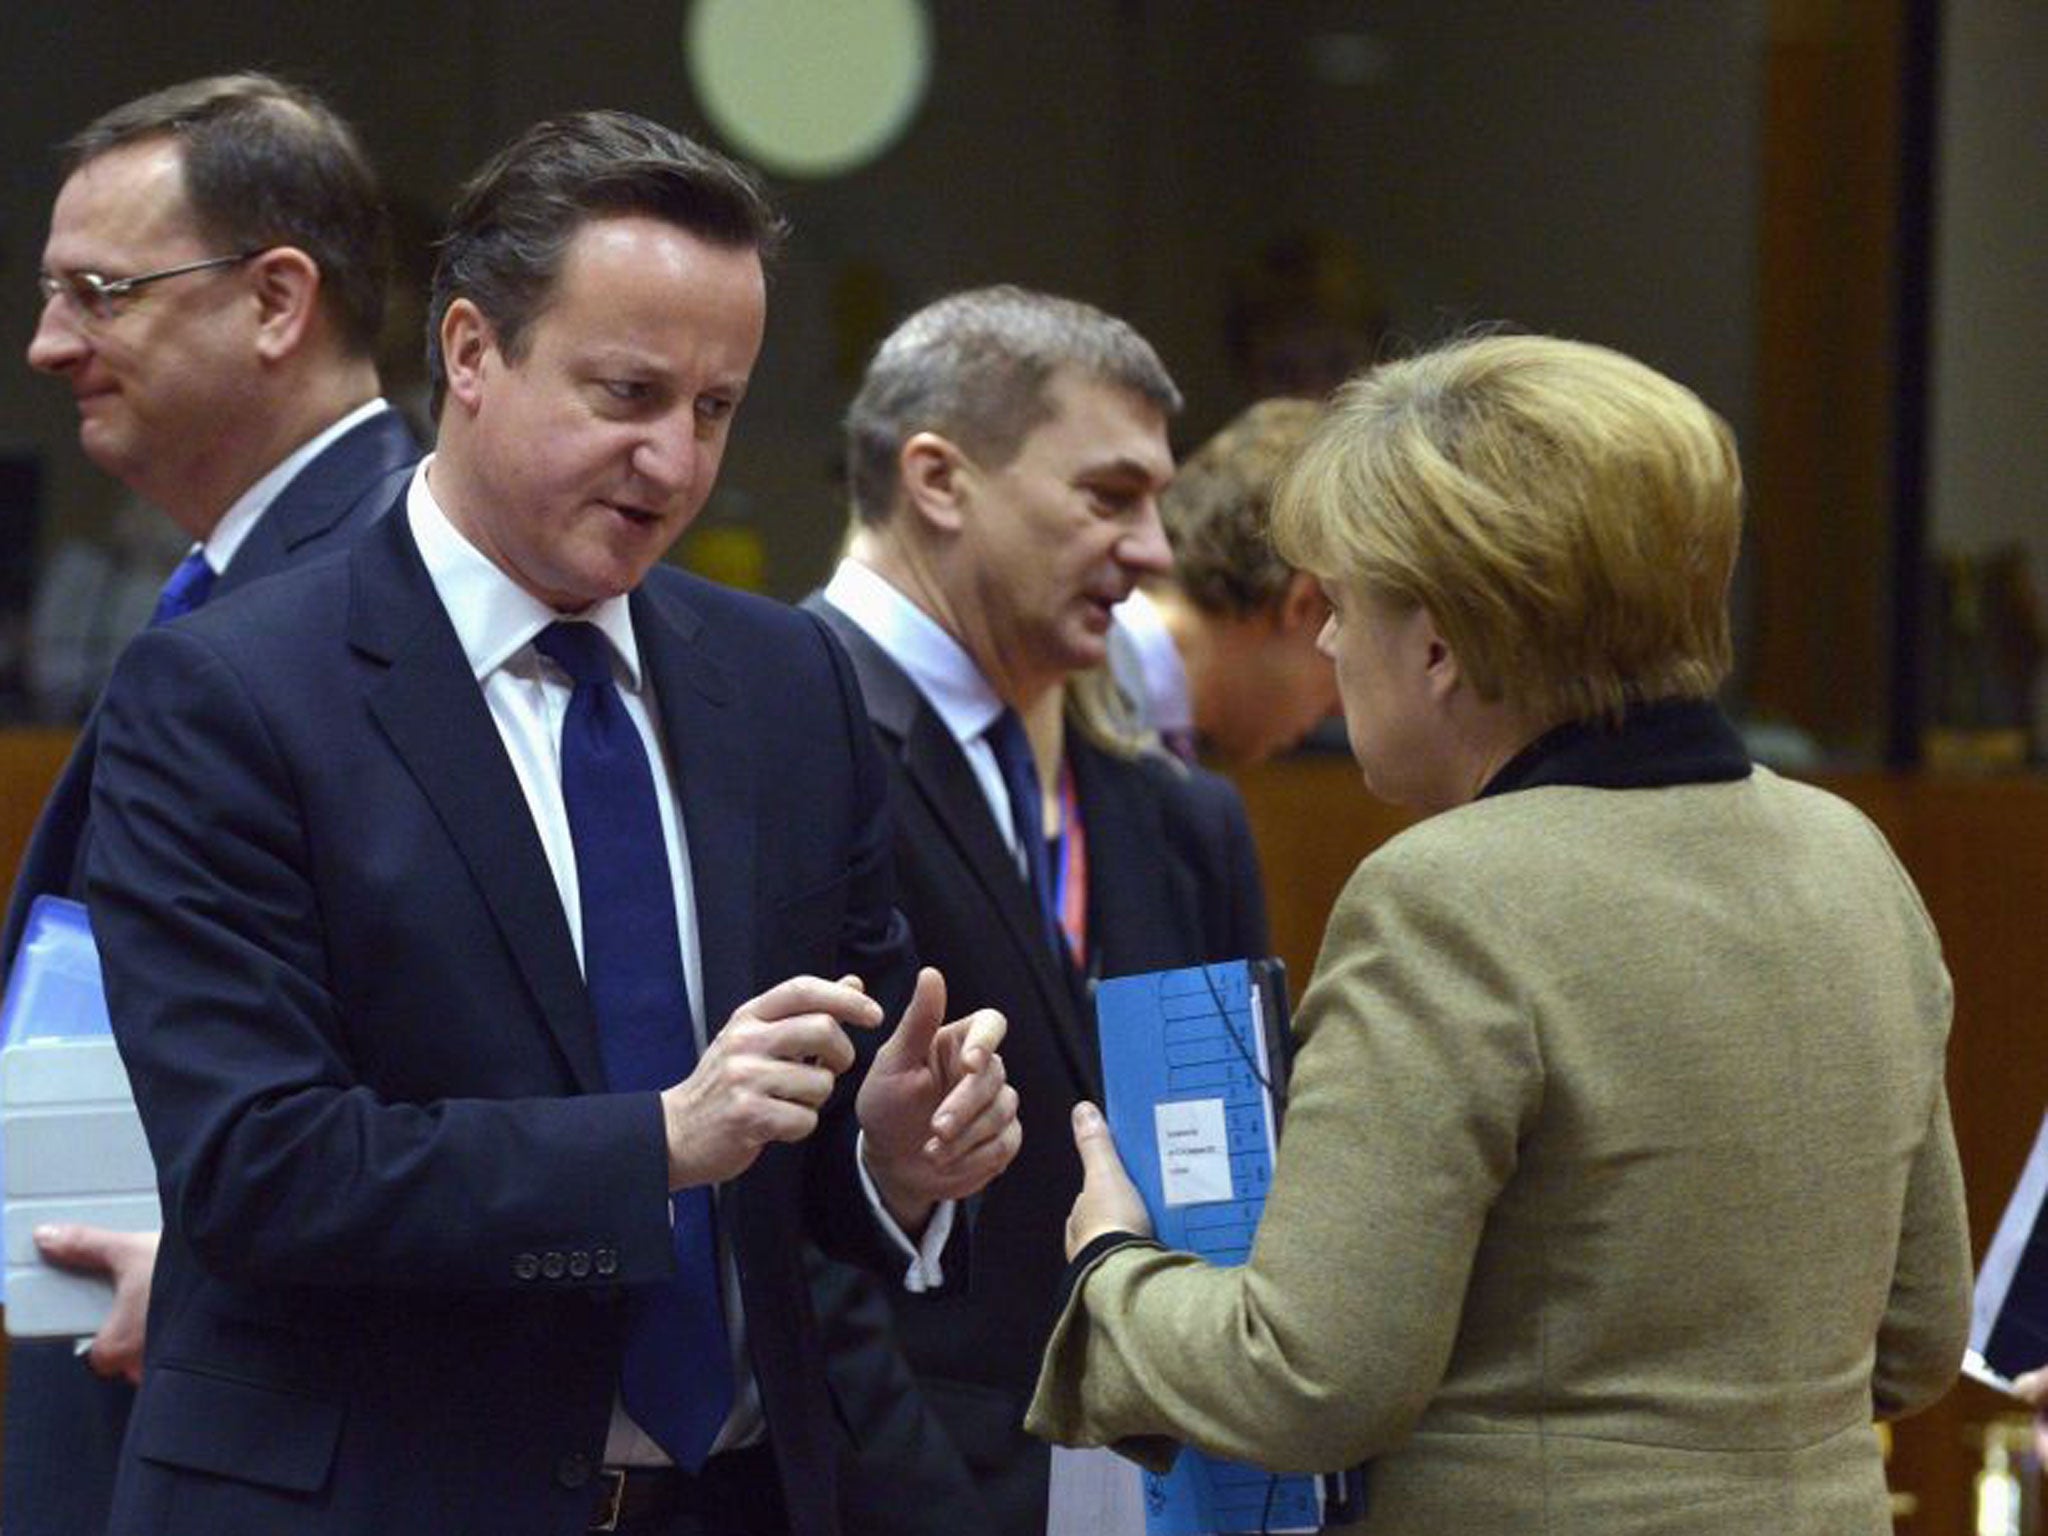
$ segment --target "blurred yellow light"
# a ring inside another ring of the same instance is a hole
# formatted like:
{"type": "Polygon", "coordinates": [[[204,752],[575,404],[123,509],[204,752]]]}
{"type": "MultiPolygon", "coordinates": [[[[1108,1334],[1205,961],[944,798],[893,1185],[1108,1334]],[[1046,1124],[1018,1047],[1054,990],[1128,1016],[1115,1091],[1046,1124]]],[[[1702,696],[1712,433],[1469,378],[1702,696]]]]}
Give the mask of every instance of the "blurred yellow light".
{"type": "Polygon", "coordinates": [[[736,150],[768,171],[794,177],[821,177],[848,171],[878,156],[900,137],[922,101],[931,71],[931,28],[922,0],[694,0],[684,25],[685,66],[708,119],[736,150]]]}

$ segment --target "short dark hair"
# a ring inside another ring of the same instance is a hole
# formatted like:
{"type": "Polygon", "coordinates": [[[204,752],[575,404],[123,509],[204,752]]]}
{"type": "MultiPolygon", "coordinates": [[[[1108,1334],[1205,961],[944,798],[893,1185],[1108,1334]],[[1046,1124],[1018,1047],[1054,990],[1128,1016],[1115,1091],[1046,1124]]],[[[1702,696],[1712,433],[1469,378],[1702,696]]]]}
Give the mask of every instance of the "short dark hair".
{"type": "Polygon", "coordinates": [[[352,356],[373,356],[382,323],[391,263],[389,226],[378,180],[353,128],[312,91],[265,74],[247,72],[201,78],[153,92],[103,114],[61,147],[67,173],[115,149],[162,137],[181,145],[184,192],[200,234],[229,254],[287,245],[303,250],[319,266],[321,298],[343,346],[352,356]]]}
{"type": "Polygon", "coordinates": [[[639,214],[664,220],[720,248],[757,251],[766,266],[779,248],[787,231],[751,170],[672,129],[635,114],[600,109],[557,116],[532,126],[483,166],[459,191],[439,251],[427,318],[428,363],[437,414],[447,379],[439,339],[442,320],[455,298],[467,298],[492,323],[499,348],[510,362],[523,357],[531,326],[552,296],[568,247],[581,228],[592,219],[639,214]]]}
{"type": "Polygon", "coordinates": [[[1274,397],[1249,407],[1189,457],[1160,499],[1160,515],[1175,556],[1174,582],[1198,609],[1214,615],[1242,617],[1275,608],[1285,594],[1295,571],[1272,547],[1268,525],[1273,498],[1282,474],[1309,439],[1324,413],[1320,401],[1274,397]]]}
{"type": "Polygon", "coordinates": [[[882,342],[845,417],[848,479],[855,515],[868,526],[888,519],[898,486],[898,450],[917,431],[940,432],[993,468],[1009,463],[1031,432],[1054,415],[1045,389],[1061,368],[1135,394],[1170,416],[1180,410],[1183,398],[1152,346],[1130,324],[1083,302],[1005,284],[951,294],[914,313],[882,342]]]}

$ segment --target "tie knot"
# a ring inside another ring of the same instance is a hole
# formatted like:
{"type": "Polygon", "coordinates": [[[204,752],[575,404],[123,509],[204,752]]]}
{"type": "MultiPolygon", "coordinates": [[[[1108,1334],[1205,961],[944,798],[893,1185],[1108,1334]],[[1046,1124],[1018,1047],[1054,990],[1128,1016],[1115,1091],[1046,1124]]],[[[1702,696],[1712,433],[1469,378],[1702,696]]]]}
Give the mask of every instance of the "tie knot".
{"type": "Polygon", "coordinates": [[[151,618],[152,625],[166,622],[198,609],[206,600],[217,577],[196,548],[186,555],[173,572],[163,588],[151,618]]]}
{"type": "Polygon", "coordinates": [[[538,650],[562,667],[577,686],[608,683],[612,680],[611,648],[603,632],[595,625],[585,622],[555,622],[538,634],[533,643],[538,650]]]}

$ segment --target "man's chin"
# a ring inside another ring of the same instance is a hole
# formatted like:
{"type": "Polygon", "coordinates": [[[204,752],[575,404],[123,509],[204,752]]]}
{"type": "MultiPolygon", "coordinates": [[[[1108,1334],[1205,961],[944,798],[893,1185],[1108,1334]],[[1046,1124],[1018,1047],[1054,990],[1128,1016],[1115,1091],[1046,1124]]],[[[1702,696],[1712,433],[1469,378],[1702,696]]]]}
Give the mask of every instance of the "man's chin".
{"type": "Polygon", "coordinates": [[[1064,668],[1068,673],[1079,673],[1094,669],[1107,661],[1109,652],[1106,634],[1101,636],[1087,635],[1071,639],[1065,649],[1064,668]]]}
{"type": "Polygon", "coordinates": [[[125,483],[129,478],[127,471],[134,457],[125,435],[110,429],[107,423],[87,418],[80,421],[78,441],[82,452],[97,469],[125,483]]]}

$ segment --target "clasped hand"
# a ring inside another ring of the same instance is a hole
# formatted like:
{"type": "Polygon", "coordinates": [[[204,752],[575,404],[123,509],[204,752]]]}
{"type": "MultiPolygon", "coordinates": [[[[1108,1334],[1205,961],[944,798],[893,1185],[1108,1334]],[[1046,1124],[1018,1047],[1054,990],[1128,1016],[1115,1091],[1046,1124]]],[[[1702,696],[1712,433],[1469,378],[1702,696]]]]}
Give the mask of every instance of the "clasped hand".
{"type": "Polygon", "coordinates": [[[113,1300],[106,1320],[95,1335],[86,1354],[86,1362],[97,1375],[140,1383],[145,1326],[159,1237],[155,1232],[127,1232],[87,1225],[62,1224],[37,1227],[33,1236],[42,1258],[66,1271],[106,1276],[113,1288],[113,1300]]]}
{"type": "MultiPolygon", "coordinates": [[[[999,1048],[1006,1026],[1002,1014],[985,1009],[947,1023],[943,978],[929,967],[920,973],[912,1000],[870,1067],[857,1097],[869,1172],[892,1216],[909,1232],[919,1231],[936,1200],[962,1198],[981,1189],[1010,1163],[1021,1142],[1015,1091],[1006,1084],[999,1048]]],[[[729,1180],[745,1170],[769,1143],[802,1141],[812,1133],[837,1079],[856,1059],[847,1028],[876,1029],[884,1022],[881,1006],[866,994],[858,978],[796,977],[745,1003],[712,1039],[689,1078],[662,1093],[672,1189],[729,1180]]]]}

